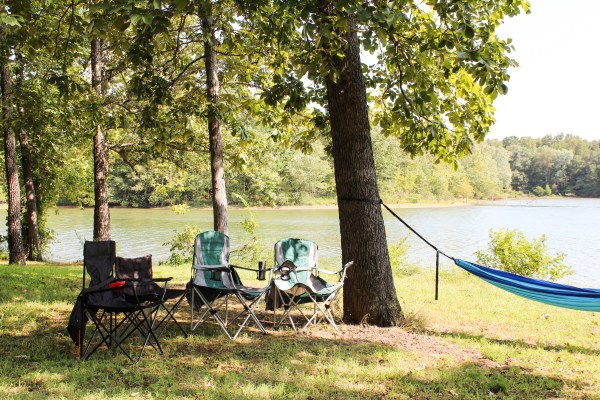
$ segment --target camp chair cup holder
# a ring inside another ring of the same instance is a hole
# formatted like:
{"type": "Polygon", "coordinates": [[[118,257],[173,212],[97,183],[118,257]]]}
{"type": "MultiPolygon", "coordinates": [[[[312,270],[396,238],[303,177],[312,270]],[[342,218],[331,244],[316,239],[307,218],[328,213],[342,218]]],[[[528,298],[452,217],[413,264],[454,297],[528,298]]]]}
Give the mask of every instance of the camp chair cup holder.
{"type": "Polygon", "coordinates": [[[257,280],[261,281],[265,281],[266,279],[267,266],[267,262],[265,261],[259,261],[258,263],[257,280]]]}
{"type": "Polygon", "coordinates": [[[286,282],[290,280],[290,274],[296,273],[297,269],[293,262],[287,260],[279,266],[276,266],[274,269],[276,273],[281,281],[286,281],[286,282]]]}
{"type": "Polygon", "coordinates": [[[210,270],[209,272],[211,276],[210,279],[214,281],[220,281],[222,280],[221,275],[221,271],[214,270],[210,270]]]}

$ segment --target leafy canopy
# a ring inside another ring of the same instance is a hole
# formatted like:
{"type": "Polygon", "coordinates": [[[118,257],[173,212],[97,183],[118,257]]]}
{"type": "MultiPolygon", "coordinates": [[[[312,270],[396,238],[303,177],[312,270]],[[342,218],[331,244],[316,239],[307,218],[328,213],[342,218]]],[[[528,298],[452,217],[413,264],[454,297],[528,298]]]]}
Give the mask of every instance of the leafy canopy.
{"type": "MultiPolygon", "coordinates": [[[[529,10],[529,3],[524,0],[473,0],[467,1],[445,0],[421,2],[411,1],[340,0],[315,2],[283,1],[247,1],[245,7],[253,12],[254,25],[265,46],[276,46],[276,53],[271,68],[281,85],[276,84],[262,94],[270,102],[284,102],[287,107],[302,107],[311,103],[327,108],[324,86],[325,78],[336,80],[340,77],[330,61],[336,57],[343,57],[346,33],[350,26],[357,26],[362,50],[370,54],[363,68],[369,95],[369,102],[373,124],[382,128],[384,134],[398,136],[403,149],[412,155],[431,153],[440,161],[450,162],[456,166],[458,157],[470,153],[474,142],[483,140],[494,122],[492,101],[499,95],[507,92],[508,68],[518,64],[507,55],[513,50],[510,40],[497,37],[496,29],[504,19],[529,10]],[[323,7],[330,7],[336,11],[326,16],[321,12],[323,7]]],[[[326,123],[323,115],[316,112],[313,117],[316,126],[326,123]]]]}

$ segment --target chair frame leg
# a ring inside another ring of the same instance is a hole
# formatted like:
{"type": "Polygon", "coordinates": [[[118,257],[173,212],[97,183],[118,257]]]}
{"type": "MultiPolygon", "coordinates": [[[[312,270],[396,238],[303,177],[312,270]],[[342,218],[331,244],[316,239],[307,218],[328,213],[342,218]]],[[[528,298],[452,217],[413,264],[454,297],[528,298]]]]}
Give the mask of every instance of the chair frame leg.
{"type": "MultiPolygon", "coordinates": [[[[229,338],[233,339],[227,329],[226,321],[222,319],[218,312],[218,308],[214,308],[213,306],[206,298],[197,287],[193,287],[192,302],[192,307],[191,314],[192,312],[191,329],[194,332],[200,324],[205,321],[205,316],[208,314],[213,317],[218,324],[229,338]],[[201,300],[203,304],[207,309],[200,317],[196,324],[194,324],[193,314],[195,306],[194,302],[195,300],[195,295],[196,293],[201,300]]],[[[226,300],[225,304],[228,302],[226,300]]]]}
{"type": "Polygon", "coordinates": [[[319,302],[317,298],[308,293],[308,295],[311,299],[314,305],[315,309],[314,313],[307,322],[299,331],[302,332],[312,323],[318,323],[323,318],[327,320],[337,333],[341,333],[331,313],[330,306],[337,297],[337,291],[328,296],[323,302],[319,302]]]}
{"type": "Polygon", "coordinates": [[[181,296],[170,310],[164,303],[160,306],[165,310],[166,314],[157,324],[156,329],[162,328],[158,335],[158,339],[160,339],[166,330],[168,326],[168,322],[169,318],[173,320],[177,326],[184,335],[185,338],[187,338],[188,334],[182,326],[176,319],[174,315],[179,309],[185,298],[187,293],[181,296]]]}
{"type": "Polygon", "coordinates": [[[262,292],[259,296],[252,300],[249,305],[244,298],[239,292],[235,292],[235,294],[245,311],[240,312],[232,322],[236,320],[245,313],[246,317],[240,325],[236,333],[234,334],[233,339],[236,339],[246,325],[249,320],[252,319],[256,325],[263,334],[267,334],[267,333],[263,325],[255,314],[254,310],[264,296],[266,292],[262,292]]]}
{"type": "Polygon", "coordinates": [[[192,287],[193,293],[195,293],[202,302],[206,309],[198,318],[197,322],[194,321],[194,312],[196,295],[192,295],[191,320],[191,331],[196,330],[199,325],[206,320],[208,315],[212,316],[227,336],[231,339],[236,339],[250,320],[252,320],[263,334],[267,334],[266,330],[254,312],[255,309],[265,295],[266,291],[261,292],[258,296],[253,299],[249,303],[240,292],[236,291],[232,293],[228,293],[222,296],[222,300],[215,305],[216,299],[211,304],[208,300],[197,287],[192,287]],[[229,297],[233,295],[237,298],[243,309],[240,313],[231,318],[229,316],[229,297]],[[233,335],[229,331],[228,327],[245,314],[245,317],[233,335]],[[224,318],[219,315],[219,311],[225,312],[224,318]]]}
{"type": "Polygon", "coordinates": [[[284,306],[284,311],[282,316],[280,320],[273,326],[278,329],[286,318],[287,318],[291,325],[294,331],[297,333],[298,329],[291,315],[292,310],[294,309],[298,310],[301,315],[308,321],[309,319],[304,312],[299,306],[300,296],[291,296],[286,304],[281,291],[278,291],[281,302],[284,306]]]}
{"type": "MultiPolygon", "coordinates": [[[[275,323],[275,312],[274,315],[274,327],[278,328],[283,322],[287,318],[292,326],[293,330],[300,333],[306,330],[309,325],[318,323],[325,318],[338,334],[341,333],[336,323],[330,308],[332,304],[337,298],[339,290],[331,294],[322,301],[319,301],[318,297],[308,292],[305,293],[309,297],[313,304],[313,314],[308,318],[299,304],[300,296],[291,296],[285,310],[283,315],[279,321],[275,323]],[[301,328],[297,328],[291,315],[293,309],[297,309],[304,318],[305,318],[306,322],[301,328]]],[[[278,291],[280,295],[281,302],[285,305],[285,302],[282,294],[278,291]]]]}
{"type": "Polygon", "coordinates": [[[102,310],[99,316],[95,313],[88,310],[86,313],[87,317],[93,322],[95,328],[85,346],[83,342],[84,338],[81,338],[80,359],[87,361],[104,343],[108,349],[114,351],[118,349],[134,364],[140,361],[148,345],[157,348],[161,355],[163,351],[159,341],[159,337],[154,332],[160,304],[151,308],[147,308],[128,311],[110,311],[102,310]],[[141,349],[136,361],[131,355],[122,345],[134,332],[138,332],[144,341],[141,349]],[[101,339],[94,346],[94,340],[97,334],[101,339]],[[124,315],[119,321],[118,314],[124,315]],[[106,327],[106,322],[108,322],[109,328],[106,327]]]}

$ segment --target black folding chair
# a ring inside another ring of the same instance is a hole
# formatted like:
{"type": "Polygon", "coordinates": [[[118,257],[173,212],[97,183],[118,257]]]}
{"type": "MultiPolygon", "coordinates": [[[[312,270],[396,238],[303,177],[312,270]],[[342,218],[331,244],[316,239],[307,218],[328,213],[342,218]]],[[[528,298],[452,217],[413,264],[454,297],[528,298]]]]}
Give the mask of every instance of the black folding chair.
{"type": "MultiPolygon", "coordinates": [[[[153,278],[152,259],[151,254],[146,256],[134,258],[128,258],[116,257],[116,273],[118,279],[131,280],[139,297],[142,299],[158,295],[162,301],[160,304],[160,308],[165,311],[165,315],[160,317],[155,327],[155,331],[159,332],[156,338],[160,339],[164,333],[168,324],[170,318],[187,338],[187,333],[174,316],[188,291],[185,289],[175,289],[167,288],[167,283],[172,278],[153,278]],[[166,304],[170,300],[178,300],[173,304],[166,304]],[[157,284],[161,282],[166,283],[162,288],[157,284]]],[[[129,289],[125,289],[126,293],[129,289]]]]}
{"type": "Polygon", "coordinates": [[[129,358],[132,363],[140,362],[147,345],[154,347],[162,354],[162,350],[158,338],[154,332],[158,310],[163,301],[159,293],[156,293],[155,282],[141,279],[117,279],[114,274],[115,257],[115,241],[101,241],[93,242],[85,241],[84,248],[83,289],[78,299],[80,316],[80,330],[78,334],[79,352],[80,359],[87,359],[103,345],[114,351],[118,349],[129,358]],[[138,337],[138,334],[144,342],[135,361],[125,345],[127,339],[138,337]],[[86,318],[93,323],[94,329],[89,339],[85,340],[85,328],[86,318]],[[86,277],[86,270],[91,279],[89,288],[85,288],[86,277]]]}

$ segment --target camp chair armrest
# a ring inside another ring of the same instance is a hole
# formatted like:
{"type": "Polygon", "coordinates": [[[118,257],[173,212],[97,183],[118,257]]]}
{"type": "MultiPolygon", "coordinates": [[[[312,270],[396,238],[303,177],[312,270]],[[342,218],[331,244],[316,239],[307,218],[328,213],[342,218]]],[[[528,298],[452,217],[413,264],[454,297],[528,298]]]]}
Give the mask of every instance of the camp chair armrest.
{"type": "MultiPolygon", "coordinates": [[[[124,281],[127,283],[134,283],[138,286],[150,286],[156,284],[159,289],[163,291],[161,298],[165,295],[167,288],[167,283],[173,279],[172,277],[167,277],[165,278],[139,279],[133,278],[129,278],[119,279],[117,280],[124,281]]],[[[129,286],[135,289],[134,285],[129,284],[129,286]]],[[[137,298],[137,292],[136,295],[137,298]]]]}
{"type": "Polygon", "coordinates": [[[271,277],[275,269],[275,267],[267,268],[261,270],[260,268],[255,268],[243,267],[236,265],[230,264],[230,268],[238,269],[255,272],[256,274],[256,279],[259,280],[265,280],[266,278],[266,273],[269,272],[269,276],[271,277]]]}
{"type": "MultiPolygon", "coordinates": [[[[238,269],[246,270],[251,271],[261,271],[261,269],[256,268],[242,267],[237,265],[231,264],[230,263],[230,267],[232,267],[238,269]]],[[[263,271],[274,271],[274,270],[279,267],[277,266],[273,267],[268,267],[263,271]]]]}
{"type": "Polygon", "coordinates": [[[95,285],[89,287],[82,290],[82,294],[86,294],[91,293],[98,292],[106,290],[110,290],[110,288],[108,288],[108,284],[116,280],[112,277],[106,280],[95,285]]]}
{"type": "Polygon", "coordinates": [[[319,268],[315,268],[318,273],[322,273],[330,275],[335,275],[335,274],[339,275],[340,279],[342,282],[345,278],[347,268],[348,268],[353,265],[354,261],[350,261],[343,266],[341,270],[337,271],[332,271],[324,269],[319,268]]]}
{"type": "Polygon", "coordinates": [[[207,265],[197,264],[192,266],[193,269],[207,271],[217,271],[226,272],[230,271],[230,270],[229,266],[225,264],[217,265],[207,265]]]}
{"type": "Polygon", "coordinates": [[[166,277],[164,278],[152,278],[152,281],[157,282],[169,282],[174,278],[172,277],[166,277]]]}
{"type": "Polygon", "coordinates": [[[148,295],[153,296],[163,301],[167,288],[167,282],[173,278],[163,278],[143,279],[127,278],[118,280],[124,281],[126,286],[132,290],[132,297],[138,305],[148,301],[148,295]],[[152,287],[151,292],[144,292],[143,287],[148,287],[148,286],[152,287]],[[157,283],[165,283],[162,286],[157,283]]]}
{"type": "Polygon", "coordinates": [[[231,264],[228,266],[235,268],[235,269],[239,269],[251,271],[260,271],[257,269],[253,268],[243,267],[236,265],[231,264]]]}
{"type": "Polygon", "coordinates": [[[166,277],[168,278],[156,278],[148,279],[128,278],[122,278],[116,279],[120,281],[130,282],[149,283],[168,282],[172,280],[174,278],[170,277],[166,277]]]}
{"type": "Polygon", "coordinates": [[[314,268],[320,273],[322,273],[330,275],[340,274],[343,270],[344,269],[337,271],[332,271],[324,269],[318,268],[314,268]]]}
{"type": "Polygon", "coordinates": [[[347,269],[353,265],[354,263],[354,261],[349,261],[343,266],[342,270],[339,271],[340,277],[340,282],[343,282],[345,279],[347,271],[347,269]]]}
{"type": "MultiPolygon", "coordinates": [[[[289,270],[292,271],[300,272],[304,271],[311,271],[317,268],[296,268],[294,269],[289,270]]],[[[283,267],[280,265],[277,265],[271,269],[276,272],[280,270],[283,267]]]]}

